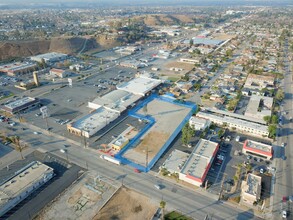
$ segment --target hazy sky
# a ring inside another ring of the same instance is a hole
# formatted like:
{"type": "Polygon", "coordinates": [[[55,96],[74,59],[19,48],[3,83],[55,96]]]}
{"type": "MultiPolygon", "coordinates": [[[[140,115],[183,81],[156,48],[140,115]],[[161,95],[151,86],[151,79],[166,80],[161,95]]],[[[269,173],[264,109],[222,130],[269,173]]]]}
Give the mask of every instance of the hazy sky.
{"type": "Polygon", "coordinates": [[[17,4],[24,4],[33,3],[42,4],[55,3],[59,5],[61,3],[65,4],[72,3],[80,5],[91,3],[113,5],[140,5],[149,4],[147,5],[158,4],[169,5],[180,4],[207,5],[211,4],[212,5],[216,4],[219,5],[232,5],[241,4],[239,5],[247,4],[251,4],[249,5],[255,4],[257,5],[262,4],[267,5],[274,4],[272,5],[283,4],[293,4],[293,0],[0,0],[0,4],[6,4],[13,5],[17,6],[17,4]]]}

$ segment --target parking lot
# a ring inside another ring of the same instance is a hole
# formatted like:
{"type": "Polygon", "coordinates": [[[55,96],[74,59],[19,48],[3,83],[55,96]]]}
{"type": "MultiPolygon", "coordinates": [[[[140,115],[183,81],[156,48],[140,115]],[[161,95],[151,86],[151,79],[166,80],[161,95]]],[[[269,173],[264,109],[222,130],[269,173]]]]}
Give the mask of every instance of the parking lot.
{"type": "MultiPolygon", "coordinates": [[[[267,141],[262,139],[253,137],[238,133],[229,131],[225,133],[225,137],[230,136],[230,141],[226,137],[221,143],[219,152],[213,163],[207,176],[207,180],[211,186],[209,189],[210,192],[217,194],[220,192],[221,186],[222,181],[225,174],[225,180],[224,189],[229,192],[231,190],[231,186],[234,185],[234,178],[238,165],[241,164],[245,167],[250,164],[253,172],[262,173],[262,175],[266,176],[265,173],[269,172],[271,161],[265,161],[262,159],[255,156],[250,156],[242,154],[242,149],[244,141],[248,139],[260,142],[267,144],[272,144],[267,141]],[[239,141],[236,140],[237,136],[241,137],[239,141]]],[[[264,192],[268,192],[267,191],[269,187],[264,188],[264,192]]]]}
{"type": "Polygon", "coordinates": [[[28,197],[2,217],[5,219],[7,218],[12,219],[21,219],[25,220],[28,219],[32,219],[44,206],[51,201],[56,197],[69,186],[71,185],[73,181],[77,179],[81,170],[81,168],[75,165],[68,164],[67,162],[50,154],[44,154],[37,151],[35,151],[29,155],[27,155],[25,159],[16,161],[13,164],[9,165],[9,169],[0,170],[0,180],[1,182],[10,177],[17,171],[26,165],[33,161],[39,161],[44,163],[54,169],[55,177],[28,197]]]}

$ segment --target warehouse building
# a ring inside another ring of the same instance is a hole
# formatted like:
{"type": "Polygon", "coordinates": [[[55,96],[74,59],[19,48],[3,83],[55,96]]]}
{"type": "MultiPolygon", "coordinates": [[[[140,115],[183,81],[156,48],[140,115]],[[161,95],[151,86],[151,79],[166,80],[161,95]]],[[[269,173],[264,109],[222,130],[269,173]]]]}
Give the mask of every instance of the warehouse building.
{"type": "Polygon", "coordinates": [[[97,109],[101,107],[114,111],[118,113],[121,113],[131,106],[140,99],[141,99],[142,96],[132,94],[132,93],[126,91],[120,90],[114,90],[101,97],[97,97],[97,98],[90,102],[88,102],[88,107],[92,109],[97,109]]]}
{"type": "Polygon", "coordinates": [[[12,76],[24,74],[34,71],[37,67],[37,65],[33,63],[27,63],[17,62],[13,62],[15,63],[11,63],[3,65],[0,66],[0,72],[5,73],[10,76],[12,76]]]}
{"type": "Polygon", "coordinates": [[[148,93],[160,85],[163,82],[160,80],[154,79],[143,76],[141,76],[132,80],[121,84],[116,86],[118,90],[121,90],[129,92],[134,94],[135,95],[145,96],[148,93]]]}
{"type": "Polygon", "coordinates": [[[246,140],[243,145],[243,147],[242,152],[247,155],[250,155],[260,157],[266,160],[269,160],[273,158],[273,149],[271,145],[269,145],[254,141],[250,140],[246,140]]]}
{"type": "Polygon", "coordinates": [[[200,139],[200,140],[194,148],[188,159],[185,163],[180,173],[179,174],[179,179],[185,181],[189,183],[197,186],[201,186],[204,183],[206,176],[217,153],[219,148],[219,144],[218,143],[203,139],[200,139]]]}
{"type": "Polygon", "coordinates": [[[68,55],[67,54],[52,52],[51,53],[41,54],[36,56],[32,56],[31,59],[31,60],[42,63],[42,61],[43,59],[45,63],[50,63],[55,62],[62,61],[66,59],[67,59],[68,55]]]}
{"type": "Polygon", "coordinates": [[[89,114],[82,117],[74,122],[67,124],[67,131],[71,133],[78,136],[83,136],[87,138],[89,138],[95,134],[111,122],[118,118],[120,114],[114,111],[105,109],[106,108],[101,107],[89,114]]]}
{"type": "Polygon", "coordinates": [[[38,105],[39,105],[39,99],[30,97],[25,97],[21,99],[19,99],[17,100],[7,104],[2,107],[3,110],[12,114],[14,114],[27,109],[35,107],[38,105]]]}
{"type": "Polygon", "coordinates": [[[0,186],[0,217],[2,216],[30,195],[36,190],[53,178],[54,174],[54,169],[38,161],[34,161],[21,169],[21,170],[15,173],[15,175],[3,182],[0,186]]]}

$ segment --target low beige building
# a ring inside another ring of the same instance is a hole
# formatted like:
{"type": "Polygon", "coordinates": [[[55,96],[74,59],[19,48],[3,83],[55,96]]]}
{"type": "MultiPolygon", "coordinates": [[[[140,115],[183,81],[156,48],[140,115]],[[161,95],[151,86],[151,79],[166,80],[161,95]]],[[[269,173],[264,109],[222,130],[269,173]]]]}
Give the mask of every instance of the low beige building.
{"type": "Polygon", "coordinates": [[[261,177],[253,174],[248,174],[246,181],[242,181],[241,190],[242,203],[250,205],[253,205],[253,203],[260,199],[261,191],[261,177]]]}

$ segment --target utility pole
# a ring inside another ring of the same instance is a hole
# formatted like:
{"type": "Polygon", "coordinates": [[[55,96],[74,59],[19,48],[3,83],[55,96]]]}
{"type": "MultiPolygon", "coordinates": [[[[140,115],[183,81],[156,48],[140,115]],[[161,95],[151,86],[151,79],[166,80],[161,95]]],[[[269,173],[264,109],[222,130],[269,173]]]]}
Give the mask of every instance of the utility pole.
{"type": "Polygon", "coordinates": [[[87,137],[83,136],[84,142],[84,148],[88,147],[87,146],[87,143],[86,138],[87,137]]]}
{"type": "Polygon", "coordinates": [[[221,183],[221,187],[219,195],[218,201],[221,200],[223,192],[223,188],[225,179],[227,174],[225,172],[221,183]]]}
{"type": "Polygon", "coordinates": [[[148,166],[148,146],[147,144],[146,155],[146,169],[148,166]]]}

